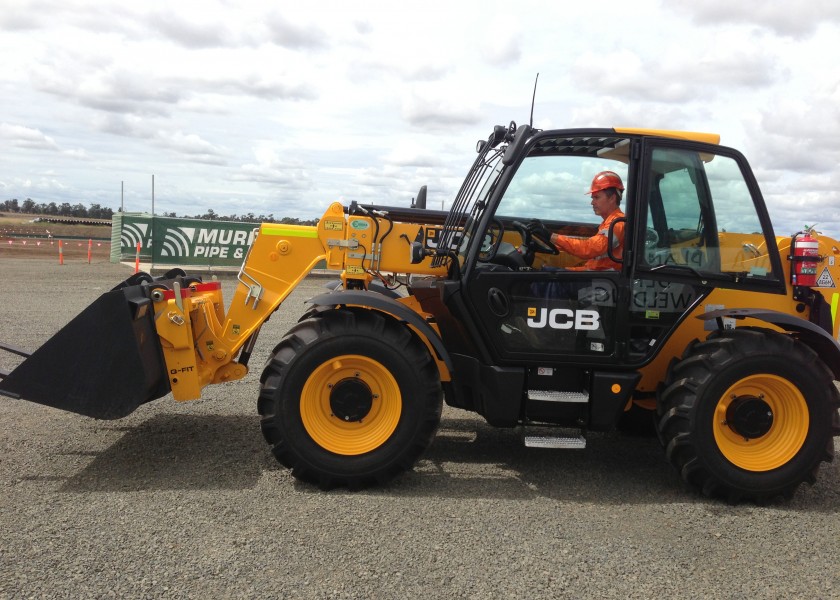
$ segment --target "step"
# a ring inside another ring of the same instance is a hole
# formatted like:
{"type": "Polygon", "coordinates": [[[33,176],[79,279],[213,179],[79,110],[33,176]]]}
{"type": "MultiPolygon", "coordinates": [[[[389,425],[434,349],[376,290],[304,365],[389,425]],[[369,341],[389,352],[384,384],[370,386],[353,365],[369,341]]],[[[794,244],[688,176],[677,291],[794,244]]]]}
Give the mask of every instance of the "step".
{"type": "Polygon", "coordinates": [[[528,390],[528,396],[529,400],[543,401],[548,402],[571,403],[588,403],[589,399],[588,391],[578,392],[551,390],[528,390]]]}
{"type": "Polygon", "coordinates": [[[525,447],[536,448],[567,449],[584,449],[586,446],[586,439],[582,436],[535,436],[525,436],[524,441],[525,447]]]}

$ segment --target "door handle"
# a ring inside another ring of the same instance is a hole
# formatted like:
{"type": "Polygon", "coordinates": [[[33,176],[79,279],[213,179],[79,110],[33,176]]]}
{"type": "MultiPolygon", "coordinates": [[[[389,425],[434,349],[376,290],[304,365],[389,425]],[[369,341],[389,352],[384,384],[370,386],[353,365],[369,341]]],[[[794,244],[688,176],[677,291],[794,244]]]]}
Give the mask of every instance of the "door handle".
{"type": "Polygon", "coordinates": [[[499,288],[491,287],[487,293],[487,300],[490,311],[495,315],[499,317],[504,317],[508,315],[510,310],[509,302],[505,294],[499,288]]]}

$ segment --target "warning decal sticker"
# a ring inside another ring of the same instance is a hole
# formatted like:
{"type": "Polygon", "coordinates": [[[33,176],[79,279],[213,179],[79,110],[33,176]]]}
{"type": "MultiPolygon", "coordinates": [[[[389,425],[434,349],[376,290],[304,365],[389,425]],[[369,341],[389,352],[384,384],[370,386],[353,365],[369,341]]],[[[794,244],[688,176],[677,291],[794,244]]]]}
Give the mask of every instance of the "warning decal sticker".
{"type": "Polygon", "coordinates": [[[835,284],[827,267],[825,267],[817,280],[817,287],[824,288],[834,288],[835,284]]]}

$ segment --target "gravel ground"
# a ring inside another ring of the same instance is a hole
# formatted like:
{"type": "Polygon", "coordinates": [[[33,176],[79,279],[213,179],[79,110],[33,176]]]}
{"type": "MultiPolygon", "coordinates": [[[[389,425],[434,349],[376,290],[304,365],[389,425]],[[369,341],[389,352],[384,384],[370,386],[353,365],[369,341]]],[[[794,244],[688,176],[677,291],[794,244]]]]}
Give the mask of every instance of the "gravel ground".
{"type": "MultiPolygon", "coordinates": [[[[98,421],[25,402],[0,397],[3,435],[0,465],[0,598],[416,598],[661,598],[840,598],[840,460],[824,466],[817,485],[802,487],[791,502],[762,507],[707,501],[687,491],[664,459],[657,440],[612,434],[590,435],[586,451],[524,449],[518,430],[496,430],[471,414],[445,407],[439,436],[415,469],[386,487],[354,493],[341,490],[326,492],[296,481],[273,458],[260,433],[256,408],[259,370],[270,349],[304,309],[304,301],[322,289],[323,280],[311,278],[303,283],[265,327],[251,362],[255,370],[242,381],[206,389],[204,400],[181,404],[163,397],[119,421],[98,421]]],[[[103,262],[58,265],[51,261],[0,259],[0,340],[22,347],[36,348],[91,301],[131,273],[128,268],[103,262]]],[[[16,358],[3,355],[2,366],[13,367],[16,358]]],[[[233,283],[225,280],[225,295],[229,300],[233,283]]]]}

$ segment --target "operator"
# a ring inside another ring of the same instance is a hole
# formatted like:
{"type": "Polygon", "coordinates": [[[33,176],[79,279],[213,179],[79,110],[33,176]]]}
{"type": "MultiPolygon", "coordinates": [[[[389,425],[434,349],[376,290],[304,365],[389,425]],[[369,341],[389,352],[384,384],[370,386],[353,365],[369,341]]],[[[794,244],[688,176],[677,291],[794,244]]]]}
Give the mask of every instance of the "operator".
{"type": "MultiPolygon", "coordinates": [[[[619,207],[624,187],[619,175],[611,171],[602,171],[593,178],[589,192],[593,211],[603,219],[596,234],[589,238],[582,239],[551,233],[537,220],[531,222],[529,229],[536,237],[549,240],[557,249],[587,261],[580,266],[568,267],[569,270],[617,270],[621,267],[619,263],[610,259],[607,250],[610,225],[617,219],[625,216],[619,207]]],[[[624,233],[624,221],[616,224],[613,229],[613,256],[620,259],[623,255],[624,233]]]]}

